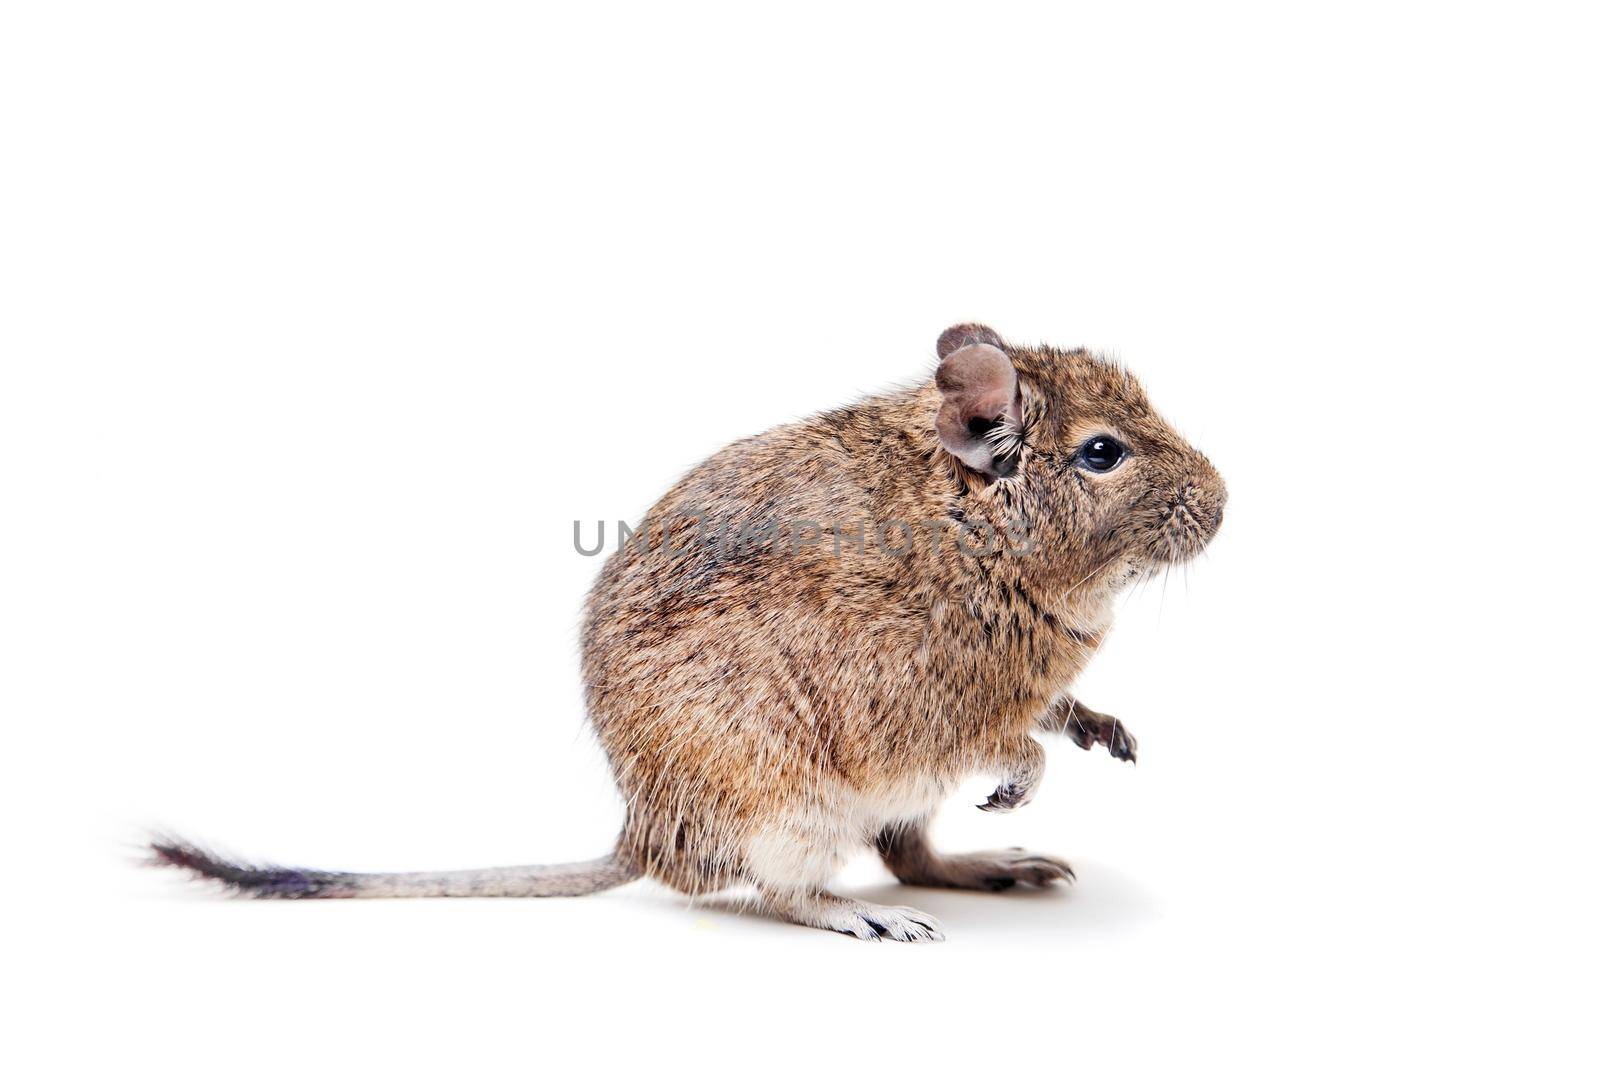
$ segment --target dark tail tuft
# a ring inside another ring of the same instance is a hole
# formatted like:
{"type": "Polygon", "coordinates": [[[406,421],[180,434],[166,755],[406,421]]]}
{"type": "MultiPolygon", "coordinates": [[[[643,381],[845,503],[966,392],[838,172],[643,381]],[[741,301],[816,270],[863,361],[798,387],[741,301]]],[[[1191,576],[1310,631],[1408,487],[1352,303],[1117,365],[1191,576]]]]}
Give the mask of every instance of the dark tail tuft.
{"type": "Polygon", "coordinates": [[[327,871],[269,866],[256,866],[230,861],[194,844],[179,839],[163,837],[151,841],[149,861],[151,865],[183,869],[200,878],[219,883],[238,894],[255,898],[294,899],[347,897],[355,893],[351,875],[327,871]]]}

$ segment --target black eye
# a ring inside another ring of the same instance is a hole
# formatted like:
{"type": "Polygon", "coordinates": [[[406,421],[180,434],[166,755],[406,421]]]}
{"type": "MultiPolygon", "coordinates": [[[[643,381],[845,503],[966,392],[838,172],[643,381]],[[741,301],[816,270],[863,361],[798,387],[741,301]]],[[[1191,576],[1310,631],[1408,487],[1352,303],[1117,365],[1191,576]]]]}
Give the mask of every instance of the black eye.
{"type": "Polygon", "coordinates": [[[1125,456],[1127,449],[1118,441],[1111,437],[1102,435],[1090,439],[1079,448],[1076,458],[1078,463],[1089,470],[1098,473],[1106,473],[1117,467],[1125,456]]]}

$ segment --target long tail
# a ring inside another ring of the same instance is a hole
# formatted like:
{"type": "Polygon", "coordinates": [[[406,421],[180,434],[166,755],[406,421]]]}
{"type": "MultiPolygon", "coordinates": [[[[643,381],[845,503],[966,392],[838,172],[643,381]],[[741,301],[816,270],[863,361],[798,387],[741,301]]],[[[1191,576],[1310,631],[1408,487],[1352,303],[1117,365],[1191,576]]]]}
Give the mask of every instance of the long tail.
{"type": "Polygon", "coordinates": [[[150,843],[151,864],[179,868],[224,885],[244,896],[280,899],[410,897],[546,897],[587,895],[625,884],[642,876],[630,863],[613,854],[587,862],[440,872],[396,873],[357,873],[243,864],[231,861],[190,843],[174,838],[160,838],[150,843]]]}

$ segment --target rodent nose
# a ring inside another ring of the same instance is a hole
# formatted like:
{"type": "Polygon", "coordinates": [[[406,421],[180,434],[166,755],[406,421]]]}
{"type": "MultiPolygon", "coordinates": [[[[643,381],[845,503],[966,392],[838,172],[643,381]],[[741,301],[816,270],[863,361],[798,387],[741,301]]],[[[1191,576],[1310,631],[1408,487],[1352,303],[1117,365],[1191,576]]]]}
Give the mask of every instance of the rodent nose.
{"type": "Polygon", "coordinates": [[[1210,523],[1213,533],[1221,524],[1227,499],[1227,492],[1225,486],[1219,478],[1213,478],[1210,484],[1204,492],[1202,496],[1206,503],[1209,514],[1210,523]]]}
{"type": "Polygon", "coordinates": [[[1185,481],[1177,495],[1176,505],[1195,514],[1210,527],[1212,534],[1220,526],[1227,497],[1226,489],[1220,478],[1211,471],[1211,476],[1185,481]]]}

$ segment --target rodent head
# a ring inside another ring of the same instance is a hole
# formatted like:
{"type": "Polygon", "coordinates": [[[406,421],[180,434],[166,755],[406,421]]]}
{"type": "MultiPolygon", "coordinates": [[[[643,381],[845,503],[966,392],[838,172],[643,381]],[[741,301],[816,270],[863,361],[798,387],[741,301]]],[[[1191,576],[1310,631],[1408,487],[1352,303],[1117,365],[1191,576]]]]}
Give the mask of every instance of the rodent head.
{"type": "Polygon", "coordinates": [[[937,344],[941,360],[936,379],[942,400],[936,428],[943,446],[1007,513],[1018,517],[1037,547],[1038,564],[1079,582],[1101,573],[1116,583],[1191,559],[1205,548],[1220,526],[1227,491],[1215,467],[1153,410],[1141,385],[1122,368],[1090,352],[1009,346],[987,326],[966,323],[944,331],[937,344]]]}

